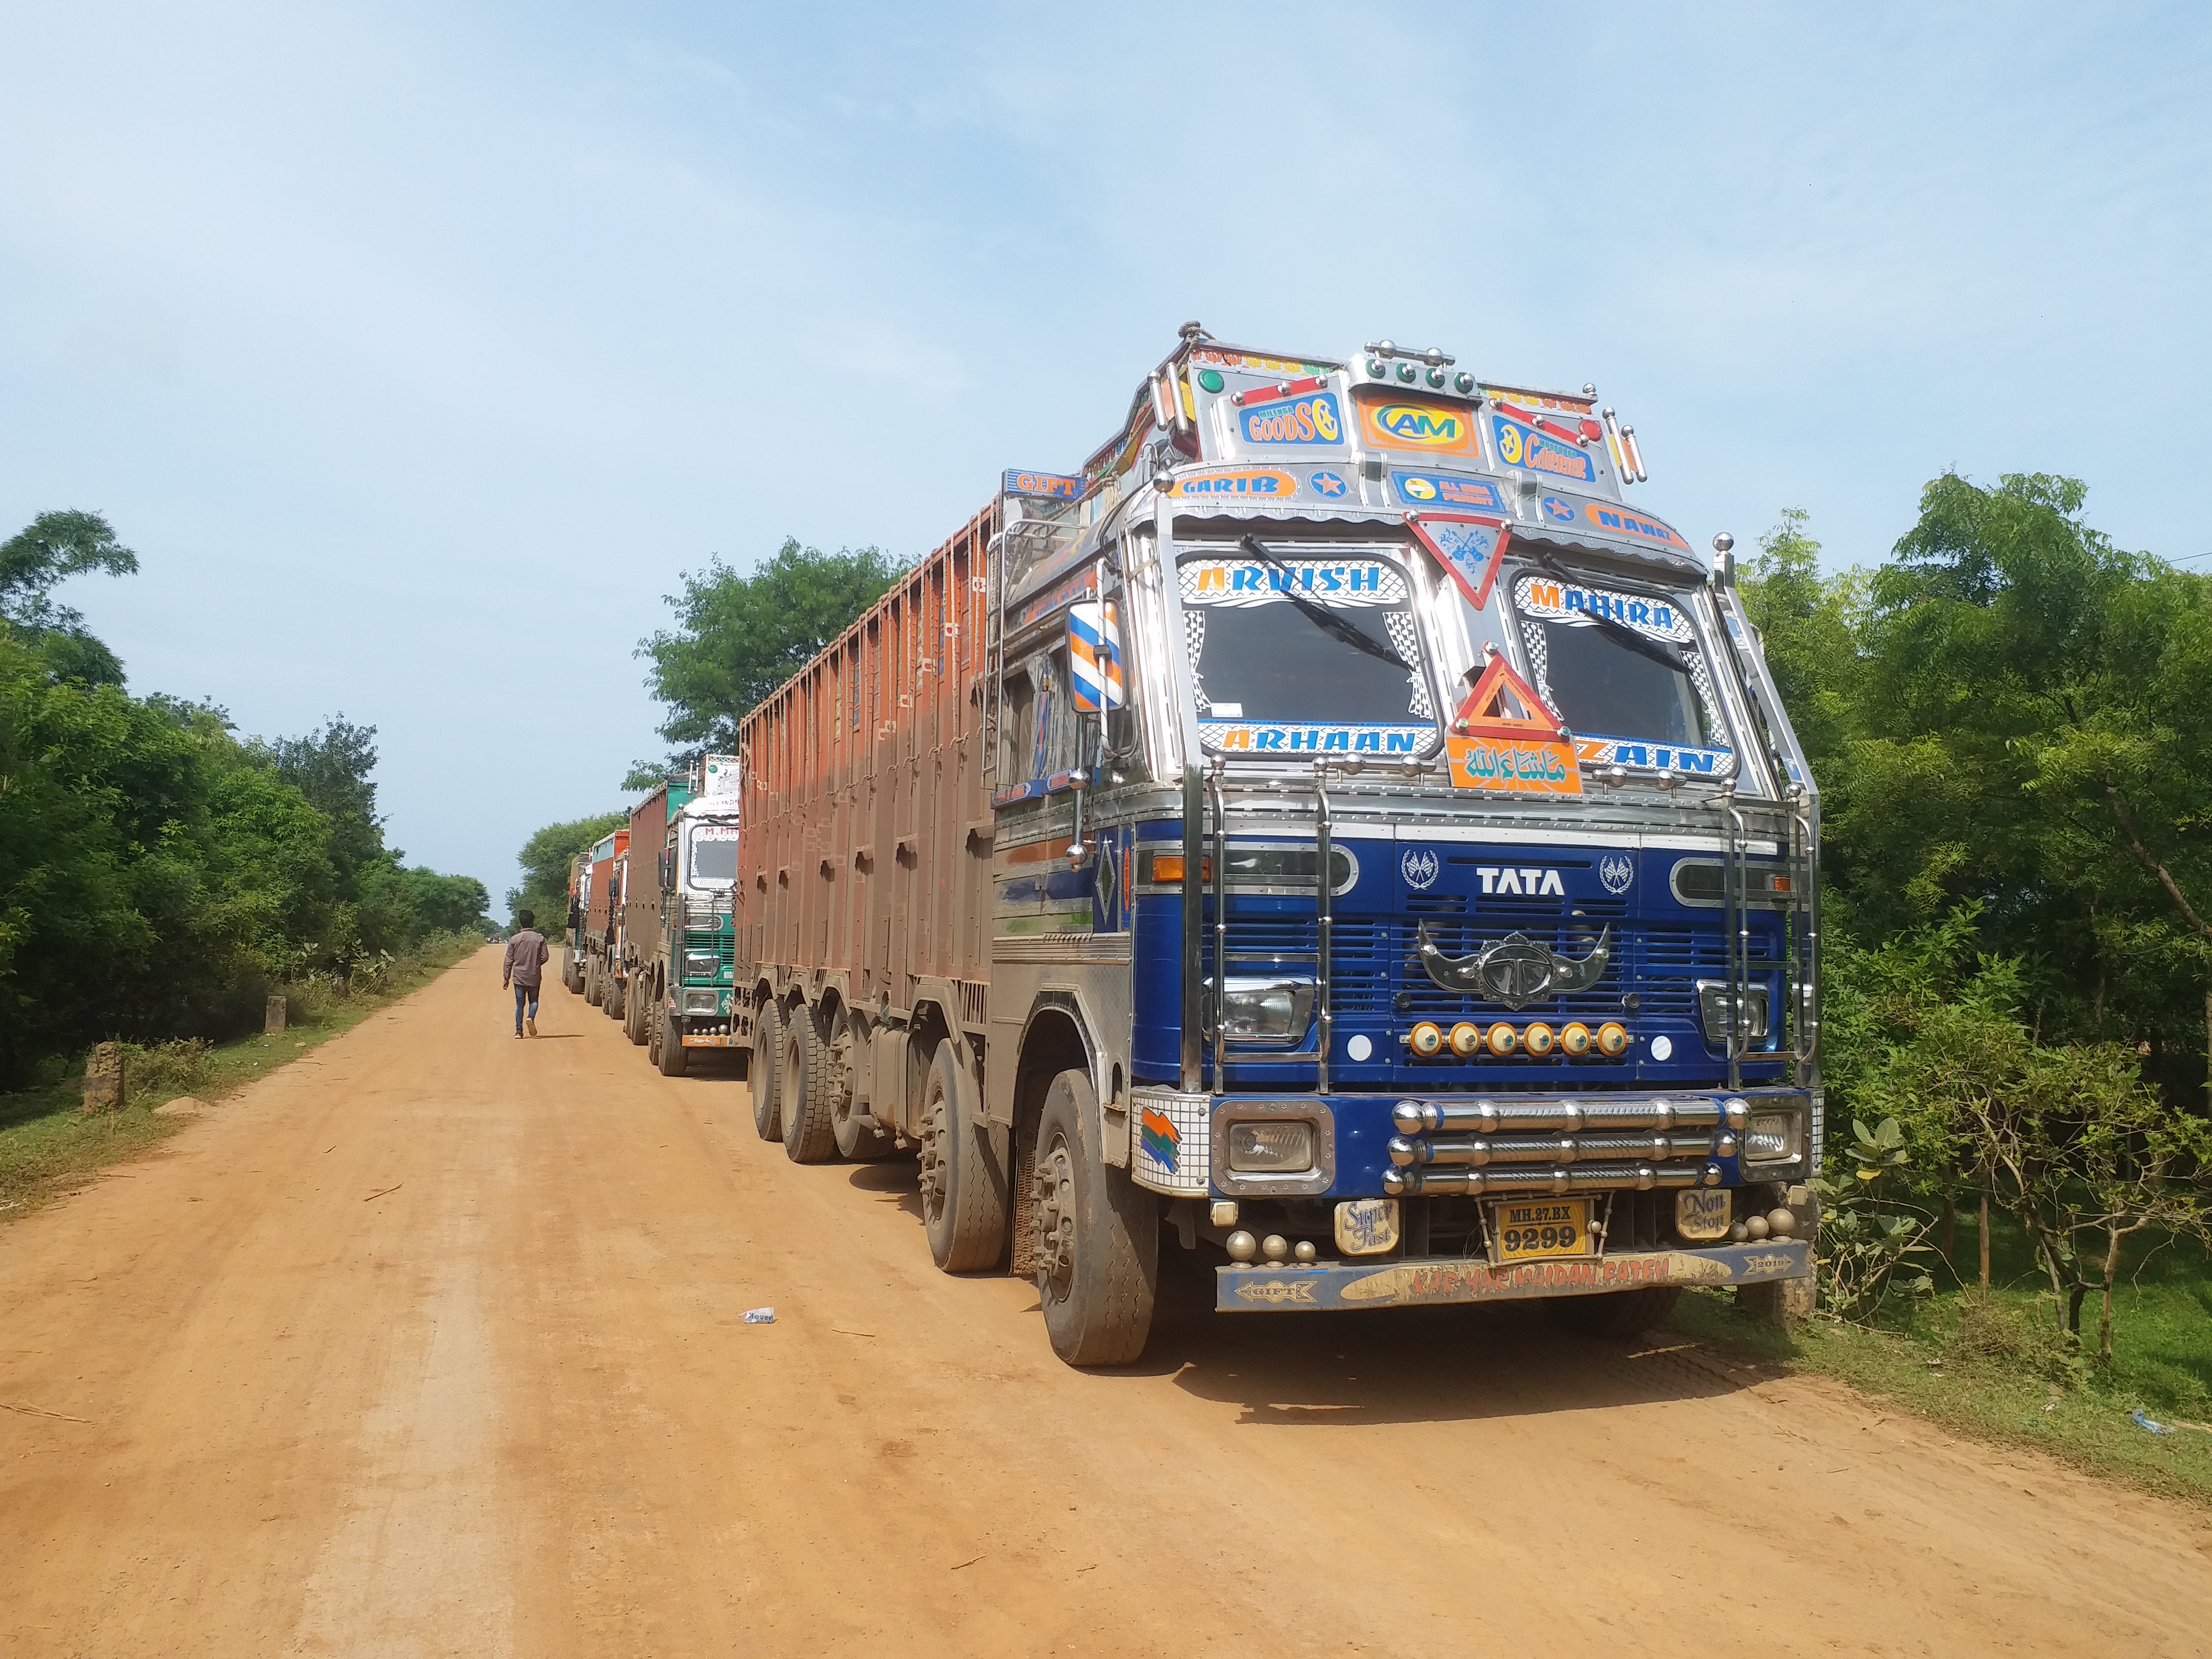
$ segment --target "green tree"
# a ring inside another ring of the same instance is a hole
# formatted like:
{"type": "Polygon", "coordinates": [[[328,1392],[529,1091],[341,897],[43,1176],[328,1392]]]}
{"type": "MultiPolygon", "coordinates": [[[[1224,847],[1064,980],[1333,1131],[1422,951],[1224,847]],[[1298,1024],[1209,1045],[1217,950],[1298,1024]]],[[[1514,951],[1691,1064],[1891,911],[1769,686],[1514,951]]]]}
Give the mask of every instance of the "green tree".
{"type": "MultiPolygon", "coordinates": [[[[874,547],[825,554],[787,538],[776,554],[749,575],[739,575],[715,556],[704,571],[685,576],[682,594],[666,596],[678,625],[641,641],[636,654],[650,660],[647,686],[671,710],[659,733],[679,750],[668,766],[676,769],[699,753],[732,748],[741,719],[845,629],[892,584],[903,567],[874,547]]],[[[665,775],[662,764],[640,762],[623,787],[650,788],[665,775]]]]}
{"type": "Polygon", "coordinates": [[[107,647],[86,630],[80,612],[52,602],[52,590],[69,576],[94,570],[118,575],[137,572],[137,554],[119,543],[103,516],[76,509],[40,514],[33,523],[0,545],[0,623],[17,640],[41,646],[48,672],[55,678],[120,685],[124,678],[121,665],[107,647]]]}

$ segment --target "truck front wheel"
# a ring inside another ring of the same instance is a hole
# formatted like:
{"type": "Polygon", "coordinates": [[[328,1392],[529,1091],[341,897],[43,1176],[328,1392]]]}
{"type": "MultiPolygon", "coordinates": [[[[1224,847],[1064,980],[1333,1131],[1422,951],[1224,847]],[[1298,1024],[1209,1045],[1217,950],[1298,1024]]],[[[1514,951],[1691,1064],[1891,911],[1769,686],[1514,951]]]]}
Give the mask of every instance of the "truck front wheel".
{"type": "Polygon", "coordinates": [[[973,1088],[964,1089],[951,1042],[939,1042],[928,1073],[921,1124],[920,1192],[927,1239],[935,1265],[951,1273],[996,1267],[1005,1252],[1008,1197],[1005,1135],[994,1133],[975,1109],[973,1088]]]}
{"type": "Polygon", "coordinates": [[[1031,1243],[1040,1302],[1052,1345],[1063,1361],[1081,1367],[1133,1363],[1144,1350],[1154,1308],[1160,1223],[1152,1196],[1103,1164],[1096,1096],[1085,1072],[1072,1068],[1055,1077],[1042,1106],[1032,1165],[1031,1243]]]}
{"type": "Polygon", "coordinates": [[[650,1017],[653,1028],[648,1056],[665,1077],[680,1077],[688,1070],[688,1051],[682,1046],[681,1035],[665,1006],[665,1000],[657,998],[650,1017]]]}

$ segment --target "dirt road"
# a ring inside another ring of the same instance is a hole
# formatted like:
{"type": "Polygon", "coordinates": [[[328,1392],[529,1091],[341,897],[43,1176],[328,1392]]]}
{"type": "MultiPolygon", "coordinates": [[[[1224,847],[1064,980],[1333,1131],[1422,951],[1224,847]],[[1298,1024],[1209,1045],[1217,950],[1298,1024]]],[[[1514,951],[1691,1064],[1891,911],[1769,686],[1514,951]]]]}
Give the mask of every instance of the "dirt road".
{"type": "Polygon", "coordinates": [[[0,1231],[0,1651],[11,1656],[963,1654],[2128,1654],[2130,1659],[2212,1654],[2212,1529],[2197,1513],[2100,1486],[2039,1461],[1961,1444],[1814,1382],[1743,1383],[1686,1354],[1565,1340],[1531,1310],[1217,1318],[1187,1275],[1133,1373],[1079,1376],[1052,1358],[1024,1284],[938,1275],[915,1219],[912,1165],[799,1169],[753,1136],[743,1085],[659,1077],[599,1012],[554,989],[536,1042],[514,1042],[489,951],[76,1197],[0,1231]]]}

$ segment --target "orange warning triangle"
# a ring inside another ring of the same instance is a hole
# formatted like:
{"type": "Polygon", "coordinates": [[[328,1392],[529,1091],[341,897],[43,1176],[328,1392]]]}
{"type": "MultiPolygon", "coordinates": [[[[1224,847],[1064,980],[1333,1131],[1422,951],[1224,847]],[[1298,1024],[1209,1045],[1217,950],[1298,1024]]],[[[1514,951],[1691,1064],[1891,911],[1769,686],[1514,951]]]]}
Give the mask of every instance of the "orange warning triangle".
{"type": "Polygon", "coordinates": [[[1526,738],[1538,734],[1546,740],[1559,740],[1566,735],[1563,724],[1524,680],[1511,669],[1502,654],[1493,654],[1471,692],[1455,710],[1450,730],[1455,734],[1526,738]],[[1505,711],[1508,693],[1526,712],[1517,715],[1505,711]]]}

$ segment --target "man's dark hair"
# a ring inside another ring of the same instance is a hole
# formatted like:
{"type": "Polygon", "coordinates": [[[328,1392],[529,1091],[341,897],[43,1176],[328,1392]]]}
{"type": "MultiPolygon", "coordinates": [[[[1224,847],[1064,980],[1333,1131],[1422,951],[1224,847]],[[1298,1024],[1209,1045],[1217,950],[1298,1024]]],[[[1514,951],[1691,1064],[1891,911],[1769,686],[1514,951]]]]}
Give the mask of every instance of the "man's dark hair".
{"type": "Polygon", "coordinates": [[[535,917],[532,910],[527,908],[518,911],[516,919],[518,926],[525,929],[531,929],[535,927],[535,917]]]}

